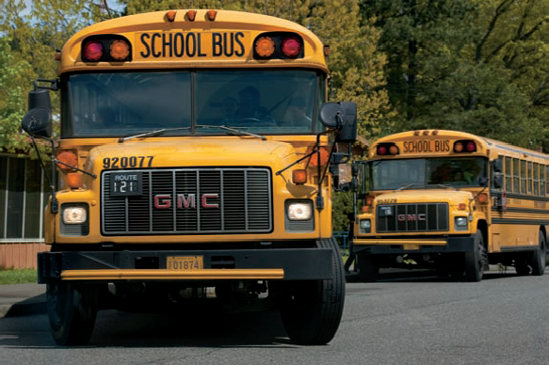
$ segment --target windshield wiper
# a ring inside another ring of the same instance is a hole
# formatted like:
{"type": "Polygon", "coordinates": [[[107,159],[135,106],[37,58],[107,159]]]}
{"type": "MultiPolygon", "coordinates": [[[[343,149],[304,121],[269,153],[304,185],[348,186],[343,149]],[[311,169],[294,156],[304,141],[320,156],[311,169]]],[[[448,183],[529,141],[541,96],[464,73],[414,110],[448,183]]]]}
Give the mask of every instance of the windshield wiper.
{"type": "MultiPolygon", "coordinates": [[[[166,132],[185,130],[189,130],[193,127],[179,127],[177,128],[165,128],[147,132],[137,134],[119,138],[118,142],[121,143],[128,140],[137,138],[150,137],[157,136],[166,132]]],[[[241,130],[236,127],[225,126],[205,125],[196,125],[195,128],[214,129],[221,129],[232,133],[227,133],[234,135],[245,135],[252,136],[258,138],[262,140],[266,140],[266,137],[253,133],[241,130]]]]}
{"type": "Polygon", "coordinates": [[[212,129],[221,129],[232,133],[228,133],[228,134],[241,135],[245,135],[252,136],[258,138],[262,140],[266,140],[266,137],[253,133],[239,129],[239,127],[234,127],[223,125],[219,126],[215,125],[196,125],[197,128],[212,129]]]}
{"type": "Polygon", "coordinates": [[[402,186],[395,190],[405,190],[417,184],[415,183],[409,183],[411,184],[407,184],[402,186]]]}
{"type": "Polygon", "coordinates": [[[174,131],[187,130],[191,129],[191,127],[179,127],[177,128],[165,128],[156,130],[128,136],[119,138],[118,142],[121,143],[128,140],[136,138],[149,137],[156,136],[162,134],[166,132],[174,131]]]}
{"type": "Polygon", "coordinates": [[[456,187],[445,184],[437,184],[437,187],[443,188],[447,189],[458,190],[456,187]]]}

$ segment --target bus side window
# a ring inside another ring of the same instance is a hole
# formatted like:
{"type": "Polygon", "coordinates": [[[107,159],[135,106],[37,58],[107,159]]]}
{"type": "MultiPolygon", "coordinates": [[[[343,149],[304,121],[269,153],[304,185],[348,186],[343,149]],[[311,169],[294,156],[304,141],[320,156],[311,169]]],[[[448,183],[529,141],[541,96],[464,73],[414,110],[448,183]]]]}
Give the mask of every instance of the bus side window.
{"type": "Polygon", "coordinates": [[[549,177],[549,165],[545,166],[545,178],[543,179],[543,183],[545,186],[545,195],[549,195],[549,184],[547,184],[545,179],[548,177],[549,177]]]}
{"type": "Polygon", "coordinates": [[[539,165],[538,163],[534,163],[534,195],[539,195],[539,165]]]}
{"type": "Polygon", "coordinates": [[[511,157],[506,156],[504,159],[505,167],[504,172],[505,170],[505,190],[508,192],[513,192],[513,178],[512,171],[513,173],[512,166],[512,161],[511,157]]]}
{"type": "Polygon", "coordinates": [[[515,158],[512,159],[513,169],[513,192],[515,193],[519,193],[520,191],[520,181],[519,164],[519,160],[515,158]]]}
{"type": "Polygon", "coordinates": [[[532,169],[532,163],[530,160],[527,164],[528,170],[527,168],[528,180],[527,184],[528,188],[528,194],[532,194],[533,177],[532,174],[533,170],[532,169]]]}
{"type": "Polygon", "coordinates": [[[526,194],[527,190],[526,188],[527,186],[527,180],[526,161],[524,160],[520,160],[520,193],[522,194],[526,194]]]}

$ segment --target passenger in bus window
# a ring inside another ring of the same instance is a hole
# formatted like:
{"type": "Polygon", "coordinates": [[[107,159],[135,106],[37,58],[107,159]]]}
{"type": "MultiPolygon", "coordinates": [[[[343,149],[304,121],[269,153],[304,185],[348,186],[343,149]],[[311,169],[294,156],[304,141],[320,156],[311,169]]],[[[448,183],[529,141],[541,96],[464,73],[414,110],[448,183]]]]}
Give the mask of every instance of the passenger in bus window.
{"type": "Polygon", "coordinates": [[[234,117],[235,114],[238,108],[238,103],[236,99],[232,97],[229,97],[225,98],[222,104],[222,112],[224,116],[225,119],[234,117]]]}
{"type": "Polygon", "coordinates": [[[232,116],[224,119],[224,124],[229,125],[247,125],[254,126],[254,122],[261,122],[266,123],[263,125],[274,125],[275,121],[267,109],[261,106],[260,101],[260,94],[256,87],[249,86],[242,89],[239,93],[239,107],[232,116]]]}

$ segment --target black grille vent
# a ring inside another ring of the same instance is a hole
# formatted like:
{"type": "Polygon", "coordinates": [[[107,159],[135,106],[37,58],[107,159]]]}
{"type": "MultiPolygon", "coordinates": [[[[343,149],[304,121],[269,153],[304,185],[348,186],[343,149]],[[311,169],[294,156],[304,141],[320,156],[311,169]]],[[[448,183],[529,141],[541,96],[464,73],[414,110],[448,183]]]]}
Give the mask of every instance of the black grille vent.
{"type": "Polygon", "coordinates": [[[111,176],[121,171],[105,171],[102,176],[102,230],[105,235],[156,234],[199,234],[252,233],[271,232],[272,226],[271,180],[270,170],[262,168],[200,168],[194,169],[124,170],[124,173],[141,172],[142,190],[140,195],[124,196],[111,196],[111,176]],[[170,204],[169,208],[159,209],[154,206],[155,197],[161,201],[163,206],[170,204]],[[205,201],[210,207],[202,205],[202,199],[206,193],[205,201]]]}
{"type": "Polygon", "coordinates": [[[423,203],[421,204],[401,204],[377,206],[376,213],[377,222],[376,231],[379,233],[404,232],[417,232],[448,231],[449,227],[448,208],[448,203],[423,203]]]}

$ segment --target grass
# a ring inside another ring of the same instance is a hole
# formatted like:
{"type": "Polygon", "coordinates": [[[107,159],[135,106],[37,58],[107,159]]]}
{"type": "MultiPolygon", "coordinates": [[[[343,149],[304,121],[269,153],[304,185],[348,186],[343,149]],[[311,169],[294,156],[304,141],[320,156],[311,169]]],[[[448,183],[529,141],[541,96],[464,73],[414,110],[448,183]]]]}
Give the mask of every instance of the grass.
{"type": "Polygon", "coordinates": [[[37,273],[36,269],[6,269],[0,268],[0,285],[14,284],[29,283],[37,283],[37,273]]]}

